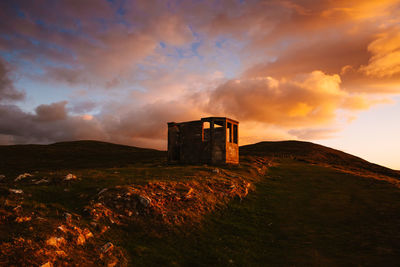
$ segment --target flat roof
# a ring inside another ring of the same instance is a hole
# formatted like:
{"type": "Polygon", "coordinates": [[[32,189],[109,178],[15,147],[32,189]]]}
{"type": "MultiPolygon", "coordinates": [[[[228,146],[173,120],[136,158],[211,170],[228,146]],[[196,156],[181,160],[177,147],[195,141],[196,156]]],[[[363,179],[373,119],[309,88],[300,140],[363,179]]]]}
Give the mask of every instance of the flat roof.
{"type": "Polygon", "coordinates": [[[226,117],[204,117],[206,118],[201,118],[201,120],[228,120],[236,123],[239,124],[239,122],[233,119],[226,117]]]}
{"type": "Polygon", "coordinates": [[[224,117],[206,117],[204,118],[199,119],[201,120],[197,120],[182,122],[167,122],[168,125],[173,124],[178,124],[191,123],[203,121],[221,120],[225,120],[233,122],[237,124],[239,124],[239,122],[230,118],[224,117]]]}

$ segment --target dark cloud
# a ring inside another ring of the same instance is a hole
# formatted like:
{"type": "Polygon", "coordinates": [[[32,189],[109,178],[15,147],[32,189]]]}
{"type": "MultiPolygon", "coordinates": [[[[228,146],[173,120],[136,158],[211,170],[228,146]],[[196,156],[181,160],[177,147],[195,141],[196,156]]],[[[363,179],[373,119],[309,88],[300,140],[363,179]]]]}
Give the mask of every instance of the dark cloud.
{"type": "Polygon", "coordinates": [[[67,117],[67,112],[66,107],[67,101],[63,101],[61,102],[53,103],[48,105],[44,104],[40,105],[35,109],[36,115],[37,120],[47,122],[45,121],[50,121],[65,120],[67,117]]]}
{"type": "Polygon", "coordinates": [[[24,99],[25,95],[25,94],[17,90],[14,86],[13,82],[9,76],[10,74],[8,66],[7,68],[7,64],[1,57],[0,60],[0,102],[3,101],[13,101],[20,100],[24,99]]]}
{"type": "Polygon", "coordinates": [[[45,105],[41,105],[36,108],[34,113],[28,113],[23,111],[18,107],[14,105],[0,105],[0,144],[27,143],[50,143],[60,141],[64,141],[86,139],[100,140],[132,145],[156,147],[160,149],[165,149],[166,126],[166,122],[172,120],[180,121],[183,120],[190,120],[201,115],[184,103],[173,101],[162,101],[138,107],[122,114],[115,112],[119,107],[117,105],[108,108],[108,110],[97,116],[87,115],[70,115],[66,106],[68,102],[65,101],[45,105]]]}
{"type": "Polygon", "coordinates": [[[64,103],[55,103],[48,105],[42,105],[37,114],[28,113],[23,111],[15,105],[0,105],[0,134],[3,136],[9,136],[4,143],[10,143],[11,137],[13,143],[49,143],[58,141],[88,139],[106,140],[106,136],[102,131],[101,126],[96,120],[89,120],[81,116],[66,116],[63,112],[64,103]],[[59,112],[53,117],[49,112],[59,112]]]}

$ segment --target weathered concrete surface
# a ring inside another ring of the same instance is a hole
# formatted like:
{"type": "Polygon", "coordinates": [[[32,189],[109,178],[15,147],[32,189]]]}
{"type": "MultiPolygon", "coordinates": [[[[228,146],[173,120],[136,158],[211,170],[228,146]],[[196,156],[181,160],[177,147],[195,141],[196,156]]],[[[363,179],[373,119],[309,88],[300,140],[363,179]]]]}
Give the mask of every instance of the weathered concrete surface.
{"type": "Polygon", "coordinates": [[[212,164],[239,164],[238,129],[238,122],[234,120],[224,117],[207,117],[197,121],[193,121],[177,123],[173,122],[168,123],[168,161],[178,163],[201,164],[201,163],[212,164]]]}

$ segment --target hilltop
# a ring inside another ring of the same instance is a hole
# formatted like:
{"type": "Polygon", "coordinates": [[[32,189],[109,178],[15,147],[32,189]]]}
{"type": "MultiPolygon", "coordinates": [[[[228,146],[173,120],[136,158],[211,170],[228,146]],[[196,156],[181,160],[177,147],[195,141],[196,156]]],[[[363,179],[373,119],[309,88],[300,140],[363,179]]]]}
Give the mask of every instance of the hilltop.
{"type": "Polygon", "coordinates": [[[177,266],[285,265],[376,265],[395,266],[400,260],[400,206],[399,171],[388,169],[343,152],[312,143],[295,141],[265,142],[240,147],[240,166],[170,165],[166,164],[166,152],[94,141],[78,141],[43,145],[0,146],[0,265],[17,265],[50,266],[65,263],[77,266],[103,265],[116,266],[147,266],[152,265],[177,266]]]}
{"type": "Polygon", "coordinates": [[[250,145],[241,146],[240,151],[241,155],[246,155],[281,158],[291,158],[296,160],[314,164],[323,164],[339,168],[343,170],[351,171],[356,171],[386,175],[390,177],[400,178],[400,171],[381,166],[367,161],[363,159],[344,152],[314,143],[301,141],[285,141],[269,142],[265,141],[250,145]]]}
{"type": "Polygon", "coordinates": [[[0,155],[2,159],[0,162],[0,170],[8,170],[12,171],[21,170],[57,169],[70,168],[76,169],[81,168],[112,167],[122,166],[139,162],[147,162],[156,160],[160,160],[166,156],[166,152],[150,149],[128,146],[97,141],[85,140],[80,141],[62,142],[46,145],[20,145],[0,146],[0,155]]]}

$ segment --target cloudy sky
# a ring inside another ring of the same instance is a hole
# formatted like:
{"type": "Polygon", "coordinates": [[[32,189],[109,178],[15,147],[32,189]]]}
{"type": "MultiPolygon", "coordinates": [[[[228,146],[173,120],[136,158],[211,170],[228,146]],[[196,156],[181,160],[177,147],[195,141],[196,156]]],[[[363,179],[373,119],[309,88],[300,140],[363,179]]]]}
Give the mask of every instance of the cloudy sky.
{"type": "Polygon", "coordinates": [[[224,1],[202,0],[58,0],[2,0],[0,4],[0,144],[49,143],[68,140],[91,139],[162,149],[166,148],[166,122],[192,120],[207,116],[227,116],[240,121],[240,144],[246,144],[266,140],[280,140],[295,139],[312,141],[339,149],[389,167],[400,169],[400,0],[283,0],[228,0],[224,1]]]}

